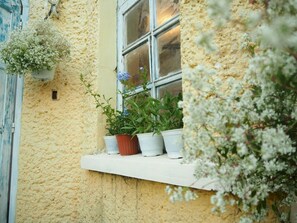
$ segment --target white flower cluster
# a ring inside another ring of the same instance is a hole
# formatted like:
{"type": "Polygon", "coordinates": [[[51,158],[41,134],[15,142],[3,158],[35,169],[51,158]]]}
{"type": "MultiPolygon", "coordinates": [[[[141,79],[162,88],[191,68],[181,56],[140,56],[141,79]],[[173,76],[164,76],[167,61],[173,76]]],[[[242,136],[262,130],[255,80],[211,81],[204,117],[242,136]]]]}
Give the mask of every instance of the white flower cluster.
{"type": "Polygon", "coordinates": [[[201,46],[205,49],[207,53],[213,52],[213,51],[217,50],[217,48],[214,44],[213,40],[214,34],[213,32],[202,32],[197,38],[197,44],[201,46]]]}
{"type": "MultiPolygon", "coordinates": [[[[269,0],[269,3],[267,11],[272,19],[276,19],[274,18],[280,15],[296,15],[297,13],[297,1],[295,0],[269,0]]],[[[261,0],[262,2],[268,0],[261,0]]]]}
{"type": "Polygon", "coordinates": [[[264,47],[268,47],[270,46],[281,49],[291,48],[295,50],[297,50],[297,26],[296,17],[294,16],[288,15],[284,15],[278,17],[272,21],[268,23],[263,24],[259,29],[259,37],[264,47]]]}
{"type": "Polygon", "coordinates": [[[194,200],[198,198],[197,194],[196,194],[190,190],[182,187],[176,187],[166,186],[165,191],[170,197],[170,201],[172,202],[183,201],[189,201],[194,200]]]}
{"type": "MultiPolygon", "coordinates": [[[[224,212],[227,205],[237,205],[243,213],[240,223],[249,223],[261,220],[266,217],[269,207],[267,200],[270,194],[281,195],[279,201],[273,208],[279,215],[281,222],[288,222],[288,215],[282,205],[288,205],[295,201],[293,194],[297,192],[297,153],[296,149],[297,137],[297,48],[296,22],[297,18],[297,0],[291,0],[287,1],[271,0],[262,2],[266,4],[267,16],[262,18],[261,33],[257,29],[253,34],[256,38],[254,43],[246,34],[244,48],[252,47],[253,56],[247,71],[240,78],[218,75],[216,71],[200,65],[194,68],[189,68],[184,71],[184,79],[189,88],[184,94],[183,109],[188,114],[184,119],[185,128],[184,133],[186,146],[185,155],[186,160],[196,160],[197,166],[195,174],[197,178],[210,177],[217,181],[219,190],[210,200],[215,206],[214,210],[224,212]],[[255,53],[256,46],[260,49],[255,53]]],[[[225,11],[228,12],[231,2],[226,0],[224,6],[218,1],[209,0],[210,14],[213,18],[220,14],[225,18],[229,18],[222,8],[226,6],[225,11]]],[[[172,199],[181,199],[180,191],[176,190],[172,199]]],[[[204,47],[212,44],[204,41],[197,42],[204,47]]]]}
{"type": "Polygon", "coordinates": [[[255,52],[256,45],[252,40],[252,39],[249,35],[248,33],[244,33],[243,37],[242,35],[242,40],[241,49],[245,50],[251,54],[252,55],[254,55],[254,50],[255,52]]]}
{"type": "Polygon", "coordinates": [[[219,0],[221,1],[213,0],[207,0],[208,8],[208,15],[215,21],[216,25],[221,26],[227,22],[229,20],[230,16],[230,8],[232,1],[233,0],[219,0]]]}
{"type": "Polygon", "coordinates": [[[297,0],[257,0],[265,4],[267,8],[266,12],[267,18],[258,29],[256,29],[257,34],[256,36],[263,46],[268,48],[272,47],[280,49],[288,49],[296,51],[297,49],[297,25],[296,21],[297,7],[297,0]]]}
{"type": "Polygon", "coordinates": [[[23,30],[18,30],[12,33],[9,40],[0,46],[0,56],[6,65],[6,69],[8,73],[15,74],[24,74],[28,72],[44,70],[45,69],[49,70],[55,66],[62,58],[70,54],[69,48],[70,48],[68,43],[65,39],[53,26],[50,21],[44,20],[32,24],[32,26],[28,27],[23,30]]]}

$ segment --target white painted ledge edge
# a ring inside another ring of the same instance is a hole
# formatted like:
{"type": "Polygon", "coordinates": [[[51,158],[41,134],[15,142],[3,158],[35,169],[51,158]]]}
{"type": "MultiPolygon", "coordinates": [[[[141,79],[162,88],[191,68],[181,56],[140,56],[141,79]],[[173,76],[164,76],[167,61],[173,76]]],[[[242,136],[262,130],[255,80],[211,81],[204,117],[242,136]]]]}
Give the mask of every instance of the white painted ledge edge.
{"type": "Polygon", "coordinates": [[[181,159],[170,159],[165,155],[153,157],[144,157],[140,154],[128,156],[113,155],[103,154],[97,154],[95,155],[86,155],[81,157],[81,168],[87,170],[113,174],[146,180],[181,186],[189,187],[198,189],[207,190],[215,190],[215,186],[214,182],[210,179],[205,178],[197,180],[194,176],[195,164],[181,164],[181,159]]]}

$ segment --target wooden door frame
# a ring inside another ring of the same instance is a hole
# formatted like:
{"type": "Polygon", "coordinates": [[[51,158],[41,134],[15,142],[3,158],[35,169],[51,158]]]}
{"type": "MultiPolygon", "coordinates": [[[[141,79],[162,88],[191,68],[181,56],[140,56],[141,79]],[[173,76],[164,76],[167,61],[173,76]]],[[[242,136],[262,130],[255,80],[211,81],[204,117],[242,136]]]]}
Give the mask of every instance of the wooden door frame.
{"type": "MultiPolygon", "coordinates": [[[[10,189],[9,210],[8,223],[14,223],[16,218],[16,207],[17,197],[18,167],[19,149],[20,145],[21,127],[21,116],[22,110],[23,94],[24,78],[21,76],[17,76],[17,82],[15,104],[15,110],[14,119],[15,129],[13,138],[12,153],[11,177],[10,189]]],[[[21,21],[23,26],[27,24],[29,17],[29,0],[21,0],[22,4],[22,8],[21,21]]]]}

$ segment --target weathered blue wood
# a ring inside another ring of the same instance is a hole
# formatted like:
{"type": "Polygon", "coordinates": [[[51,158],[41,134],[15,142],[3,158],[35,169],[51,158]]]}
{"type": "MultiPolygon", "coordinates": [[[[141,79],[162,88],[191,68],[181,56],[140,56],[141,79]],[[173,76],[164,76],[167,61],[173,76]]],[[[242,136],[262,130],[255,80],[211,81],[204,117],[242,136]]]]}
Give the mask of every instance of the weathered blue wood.
{"type": "Polygon", "coordinates": [[[4,42],[7,38],[9,33],[10,27],[11,14],[8,8],[3,8],[1,4],[0,9],[0,42],[4,42]]]}
{"type": "MultiPolygon", "coordinates": [[[[7,76],[6,87],[5,85],[4,91],[5,91],[3,104],[4,110],[4,119],[2,122],[4,127],[1,138],[0,150],[1,152],[1,160],[0,183],[0,207],[1,211],[0,216],[0,222],[8,222],[9,205],[10,183],[12,153],[12,149],[13,135],[12,133],[14,120],[14,113],[15,105],[14,101],[15,97],[16,81],[17,76],[7,76]]],[[[2,71],[0,75],[4,74],[2,71]]]]}
{"type": "Polygon", "coordinates": [[[15,121],[14,119],[15,127],[13,143],[12,156],[11,178],[10,193],[10,195],[9,218],[8,223],[13,223],[15,222],[16,210],[17,197],[18,177],[18,171],[19,149],[20,144],[21,126],[21,115],[22,111],[23,93],[24,80],[22,76],[20,76],[17,80],[16,98],[15,107],[15,121]]]}
{"type": "MultiPolygon", "coordinates": [[[[11,76],[6,74],[3,63],[0,63],[0,168],[0,223],[7,223],[9,218],[10,208],[11,176],[13,153],[14,128],[15,114],[15,107],[16,93],[18,78],[16,75],[11,76]]],[[[20,20],[21,8],[21,4],[20,0],[1,0],[0,5],[0,42],[7,40],[9,33],[19,25],[20,20]]]]}
{"type": "MultiPolygon", "coordinates": [[[[9,218],[8,223],[15,223],[16,213],[17,193],[18,171],[19,149],[20,145],[21,125],[21,118],[23,98],[23,92],[24,80],[22,76],[19,76],[17,80],[16,98],[15,107],[15,121],[14,119],[15,127],[14,138],[13,142],[12,161],[11,176],[10,195],[9,218]]],[[[23,5],[21,18],[23,26],[24,25],[26,25],[28,21],[29,17],[29,0],[22,0],[22,5],[23,5]]]]}
{"type": "Polygon", "coordinates": [[[7,142],[6,136],[7,134],[7,130],[6,126],[4,126],[5,119],[4,119],[6,111],[6,106],[5,108],[7,98],[6,96],[7,76],[4,72],[4,70],[0,68],[0,129],[1,127],[0,136],[0,168],[1,166],[0,173],[0,223],[7,222],[8,206],[8,199],[9,177],[7,167],[9,164],[7,158],[6,149],[6,145],[4,148],[4,141],[7,142]]]}

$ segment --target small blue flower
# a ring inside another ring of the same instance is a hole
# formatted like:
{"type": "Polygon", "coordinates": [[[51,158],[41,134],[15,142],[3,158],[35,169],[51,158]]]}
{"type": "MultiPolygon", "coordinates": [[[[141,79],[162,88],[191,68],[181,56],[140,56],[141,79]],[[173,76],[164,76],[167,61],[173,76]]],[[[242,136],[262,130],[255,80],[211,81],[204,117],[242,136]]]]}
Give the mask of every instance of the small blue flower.
{"type": "Polygon", "coordinates": [[[127,72],[118,72],[118,80],[121,81],[125,81],[130,80],[128,79],[132,76],[127,72]]]}
{"type": "Polygon", "coordinates": [[[123,110],[123,114],[124,116],[128,116],[129,113],[127,109],[128,108],[124,108],[123,110]]]}

